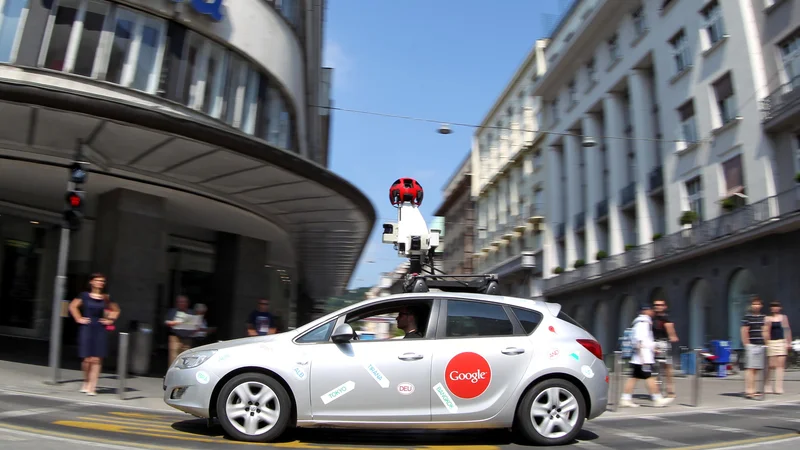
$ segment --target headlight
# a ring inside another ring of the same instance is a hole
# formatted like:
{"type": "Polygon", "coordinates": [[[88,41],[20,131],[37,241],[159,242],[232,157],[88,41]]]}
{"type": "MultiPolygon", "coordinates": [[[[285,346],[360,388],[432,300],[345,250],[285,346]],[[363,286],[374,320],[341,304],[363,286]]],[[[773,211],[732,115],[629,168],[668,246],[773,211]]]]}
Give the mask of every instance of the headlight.
{"type": "Polygon", "coordinates": [[[177,362],[176,367],[180,369],[189,369],[194,368],[199,366],[212,357],[218,350],[205,350],[203,351],[199,351],[191,352],[185,355],[180,356],[177,362]]]}

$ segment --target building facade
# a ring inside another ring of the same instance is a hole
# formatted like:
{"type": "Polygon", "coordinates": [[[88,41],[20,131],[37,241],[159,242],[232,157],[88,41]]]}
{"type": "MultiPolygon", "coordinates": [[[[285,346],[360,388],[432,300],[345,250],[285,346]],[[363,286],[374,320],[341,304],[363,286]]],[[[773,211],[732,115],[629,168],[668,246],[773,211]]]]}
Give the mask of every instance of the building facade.
{"type": "Polygon", "coordinates": [[[443,201],[434,214],[438,217],[443,218],[446,232],[441,239],[443,249],[441,253],[441,270],[448,274],[473,274],[475,219],[475,209],[471,194],[471,153],[465,159],[443,189],[443,201]]]}
{"type": "Polygon", "coordinates": [[[738,326],[752,295],[760,295],[765,301],[780,300],[793,323],[800,319],[800,285],[793,273],[797,258],[799,192],[796,187],[798,145],[797,58],[800,3],[796,1],[646,0],[621,4],[607,0],[577,0],[559,25],[546,49],[547,70],[531,88],[544,104],[545,154],[547,204],[543,268],[545,297],[559,304],[595,334],[607,352],[614,349],[623,330],[630,325],[639,304],[661,297],[668,301],[682,344],[698,348],[712,339],[730,339],[734,348],[741,346],[738,326]]]}
{"type": "MultiPolygon", "coordinates": [[[[76,158],[89,162],[84,225],[70,237],[66,301],[85,289],[88,275],[97,270],[107,275],[109,292],[123,310],[119,328],[124,331],[132,321],[156,325],[156,344],[165,342],[161,323],[176,294],[188,294],[191,300],[209,305],[208,322],[217,327],[219,340],[245,335],[245,319],[259,297],[271,298],[273,312],[282,318],[284,328],[310,319],[316,301],[344,290],[374,223],[375,213],[370,201],[351,184],[327,170],[331,69],[321,67],[325,0],[226,0],[218,2],[159,0],[0,0],[0,291],[0,333],[47,339],[68,165],[76,158]]],[[[70,320],[65,320],[65,342],[74,339],[70,320]]]]}
{"type": "Polygon", "coordinates": [[[471,194],[476,205],[477,216],[474,261],[474,271],[478,273],[496,273],[499,277],[501,290],[504,294],[526,297],[540,297],[542,293],[542,263],[546,250],[543,242],[545,193],[544,151],[542,145],[545,135],[538,132],[542,118],[541,101],[532,89],[538,79],[546,72],[545,50],[548,40],[538,40],[527,57],[474,134],[471,155],[471,194]]]}

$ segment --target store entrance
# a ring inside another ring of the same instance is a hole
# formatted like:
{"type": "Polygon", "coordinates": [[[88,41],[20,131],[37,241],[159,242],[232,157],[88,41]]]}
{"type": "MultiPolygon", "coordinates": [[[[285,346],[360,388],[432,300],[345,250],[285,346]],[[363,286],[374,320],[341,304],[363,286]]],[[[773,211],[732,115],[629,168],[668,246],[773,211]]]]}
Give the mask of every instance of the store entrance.
{"type": "Polygon", "coordinates": [[[46,229],[38,226],[38,224],[3,214],[0,218],[0,312],[0,326],[13,328],[34,329],[36,322],[37,299],[46,239],[46,229]]]}

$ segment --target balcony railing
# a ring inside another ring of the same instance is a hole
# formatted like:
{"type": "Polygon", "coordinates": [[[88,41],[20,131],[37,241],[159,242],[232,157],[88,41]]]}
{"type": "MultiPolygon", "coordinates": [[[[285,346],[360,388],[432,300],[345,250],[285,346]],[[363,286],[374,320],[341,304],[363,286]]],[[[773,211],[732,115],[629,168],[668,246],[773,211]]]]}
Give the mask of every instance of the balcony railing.
{"type": "Polygon", "coordinates": [[[596,218],[600,218],[604,217],[608,215],[608,199],[606,199],[599,201],[596,205],[596,218]]]}
{"type": "Polygon", "coordinates": [[[565,224],[563,223],[558,223],[556,227],[556,239],[560,239],[564,237],[565,235],[565,224]]]}
{"type": "Polygon", "coordinates": [[[663,237],[653,242],[639,246],[620,254],[614,255],[599,261],[545,280],[545,292],[570,286],[576,287],[592,279],[634,267],[639,264],[651,262],[666,257],[677,255],[715,243],[741,233],[750,232],[791,215],[800,214],[800,186],[749,205],[742,206],[714,219],[698,223],[689,229],[685,229],[663,237]]]}
{"type": "Polygon", "coordinates": [[[574,215],[574,229],[577,230],[583,229],[585,226],[585,212],[580,212],[574,215]]]}
{"type": "Polygon", "coordinates": [[[636,183],[632,182],[620,190],[620,205],[627,205],[635,200],[635,191],[636,183]]]}
{"type": "Polygon", "coordinates": [[[663,187],[663,166],[659,166],[650,171],[649,178],[649,193],[663,187]]]}
{"type": "Polygon", "coordinates": [[[791,81],[781,86],[760,102],[761,104],[762,122],[766,122],[776,117],[793,106],[800,104],[800,75],[794,77],[791,81]]]}

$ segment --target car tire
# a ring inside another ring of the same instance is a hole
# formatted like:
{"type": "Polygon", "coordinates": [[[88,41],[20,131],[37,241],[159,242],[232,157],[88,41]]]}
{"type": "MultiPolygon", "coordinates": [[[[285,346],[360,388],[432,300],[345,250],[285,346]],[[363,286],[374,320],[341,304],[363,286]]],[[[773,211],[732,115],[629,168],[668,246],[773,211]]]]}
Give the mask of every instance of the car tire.
{"type": "Polygon", "coordinates": [[[525,441],[538,445],[562,445],[571,443],[581,430],[586,416],[586,406],[585,399],[580,390],[571,382],[561,379],[548,379],[537,384],[524,395],[517,408],[515,419],[516,425],[515,429],[525,441]],[[567,411],[561,409],[574,408],[567,411]],[[551,427],[548,433],[548,423],[551,427]],[[550,404],[551,399],[556,401],[550,404]]]}
{"type": "Polygon", "coordinates": [[[292,404],[289,395],[284,387],[275,379],[267,375],[259,373],[246,373],[234,377],[224,384],[217,399],[217,414],[219,422],[226,433],[235,440],[249,442],[271,442],[281,436],[287,429],[292,413],[292,404]]]}

